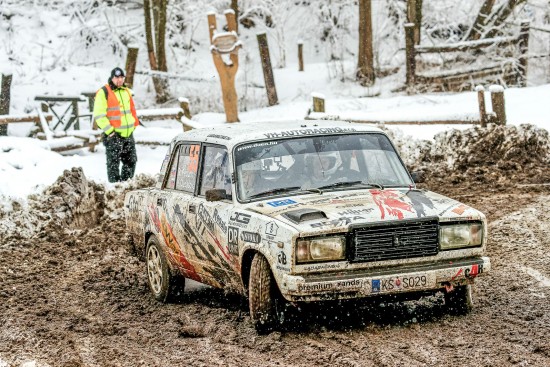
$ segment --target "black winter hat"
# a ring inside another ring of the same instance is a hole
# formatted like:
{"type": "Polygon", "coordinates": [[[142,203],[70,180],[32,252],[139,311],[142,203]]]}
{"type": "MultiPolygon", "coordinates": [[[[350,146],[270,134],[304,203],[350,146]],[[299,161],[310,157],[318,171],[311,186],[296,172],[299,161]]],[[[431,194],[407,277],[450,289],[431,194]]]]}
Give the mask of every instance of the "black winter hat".
{"type": "Polygon", "coordinates": [[[112,79],[112,78],[121,76],[125,76],[124,70],[119,67],[115,67],[111,72],[110,78],[112,79]]]}

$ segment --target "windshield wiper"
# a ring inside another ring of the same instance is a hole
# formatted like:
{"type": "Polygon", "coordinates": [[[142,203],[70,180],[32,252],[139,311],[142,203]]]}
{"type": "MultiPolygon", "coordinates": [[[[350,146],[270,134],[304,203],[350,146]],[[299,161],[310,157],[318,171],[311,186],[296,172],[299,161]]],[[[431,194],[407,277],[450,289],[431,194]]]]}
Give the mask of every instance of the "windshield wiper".
{"type": "Polygon", "coordinates": [[[353,186],[359,184],[363,184],[363,182],[361,181],[352,181],[348,182],[338,182],[322,186],[316,188],[321,190],[323,189],[334,188],[348,186],[353,186]]]}
{"type": "Polygon", "coordinates": [[[373,187],[383,190],[384,186],[380,184],[360,181],[352,181],[348,182],[339,182],[327,185],[321,186],[316,188],[321,190],[324,189],[341,187],[350,186],[361,185],[373,187]]]}
{"type": "Polygon", "coordinates": [[[278,188],[269,190],[255,194],[249,196],[248,198],[254,198],[262,196],[269,194],[276,194],[294,191],[300,190],[302,188],[299,186],[294,186],[290,187],[278,188]]]}

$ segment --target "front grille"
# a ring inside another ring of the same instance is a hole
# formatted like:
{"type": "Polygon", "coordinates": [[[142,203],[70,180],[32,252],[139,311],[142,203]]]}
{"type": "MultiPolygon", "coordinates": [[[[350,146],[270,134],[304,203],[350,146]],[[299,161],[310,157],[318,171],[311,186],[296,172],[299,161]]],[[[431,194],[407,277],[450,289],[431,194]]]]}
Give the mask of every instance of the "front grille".
{"type": "Polygon", "coordinates": [[[352,228],[351,241],[350,261],[363,262],[410,258],[436,255],[438,251],[439,235],[438,218],[427,218],[429,219],[402,220],[395,222],[383,223],[369,226],[352,228]]]}

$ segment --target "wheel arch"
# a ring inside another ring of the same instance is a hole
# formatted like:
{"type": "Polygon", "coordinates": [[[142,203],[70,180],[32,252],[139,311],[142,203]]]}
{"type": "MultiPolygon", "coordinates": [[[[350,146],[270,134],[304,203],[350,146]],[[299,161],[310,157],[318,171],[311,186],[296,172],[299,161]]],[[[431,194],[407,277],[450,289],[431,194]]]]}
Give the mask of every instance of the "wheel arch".
{"type": "Polygon", "coordinates": [[[250,273],[252,261],[256,253],[262,253],[256,249],[250,248],[245,250],[242,256],[241,261],[241,279],[243,283],[243,287],[247,296],[248,294],[248,289],[249,285],[250,273]]]}

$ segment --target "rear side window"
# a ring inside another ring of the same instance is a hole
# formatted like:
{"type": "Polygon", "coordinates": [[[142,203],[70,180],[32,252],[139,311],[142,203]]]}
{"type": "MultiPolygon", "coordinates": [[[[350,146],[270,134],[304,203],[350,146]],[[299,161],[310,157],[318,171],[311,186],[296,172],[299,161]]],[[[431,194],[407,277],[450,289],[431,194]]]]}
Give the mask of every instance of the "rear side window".
{"type": "Polygon", "coordinates": [[[231,178],[229,170],[228,152],[225,147],[207,146],[204,151],[204,154],[200,195],[204,196],[207,190],[214,189],[225,189],[226,195],[231,196],[231,178]]]}
{"type": "Polygon", "coordinates": [[[165,189],[173,189],[193,193],[195,189],[196,180],[198,169],[200,146],[199,144],[182,144],[177,149],[169,171],[169,175],[165,189]]]}

